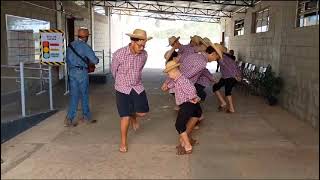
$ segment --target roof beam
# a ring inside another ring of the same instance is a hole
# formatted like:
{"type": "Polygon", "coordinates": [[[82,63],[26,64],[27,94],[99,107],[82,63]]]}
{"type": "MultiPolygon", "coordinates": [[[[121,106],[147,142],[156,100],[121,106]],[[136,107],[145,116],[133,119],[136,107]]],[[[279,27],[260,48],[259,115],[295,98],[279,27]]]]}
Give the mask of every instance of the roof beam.
{"type": "Polygon", "coordinates": [[[210,9],[194,8],[190,7],[176,6],[172,6],[162,5],[143,3],[138,3],[127,1],[126,1],[119,5],[119,0],[118,3],[115,1],[105,1],[108,2],[102,5],[101,3],[96,3],[96,6],[105,6],[120,9],[138,10],[151,11],[157,12],[162,14],[171,13],[169,14],[176,13],[182,13],[188,15],[213,16],[211,15],[215,14],[220,15],[223,17],[231,17],[231,15],[232,11],[226,11],[210,9]]]}
{"type": "Polygon", "coordinates": [[[133,16],[145,17],[150,18],[166,20],[170,20],[175,21],[175,20],[188,21],[202,22],[213,23],[218,23],[220,22],[220,18],[216,16],[214,17],[202,17],[185,15],[169,14],[162,14],[146,12],[136,11],[129,10],[117,9],[112,8],[111,13],[112,14],[124,15],[133,16]]]}

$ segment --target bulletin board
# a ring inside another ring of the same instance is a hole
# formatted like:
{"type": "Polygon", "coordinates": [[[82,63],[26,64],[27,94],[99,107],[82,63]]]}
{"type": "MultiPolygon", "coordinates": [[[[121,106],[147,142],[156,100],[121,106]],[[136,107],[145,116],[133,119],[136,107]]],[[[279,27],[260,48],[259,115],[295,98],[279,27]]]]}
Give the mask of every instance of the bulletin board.
{"type": "Polygon", "coordinates": [[[64,65],[65,63],[65,57],[64,36],[64,32],[61,30],[55,29],[51,29],[49,30],[39,30],[40,34],[40,48],[41,52],[40,59],[40,63],[43,64],[55,66],[58,65],[64,65]]]}

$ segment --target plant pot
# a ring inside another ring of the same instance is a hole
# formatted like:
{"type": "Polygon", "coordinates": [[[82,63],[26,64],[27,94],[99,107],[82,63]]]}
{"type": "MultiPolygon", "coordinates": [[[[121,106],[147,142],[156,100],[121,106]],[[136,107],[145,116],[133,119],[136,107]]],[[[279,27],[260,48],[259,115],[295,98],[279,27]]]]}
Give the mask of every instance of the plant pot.
{"type": "Polygon", "coordinates": [[[271,106],[273,106],[277,104],[278,102],[277,98],[274,96],[268,96],[267,99],[268,104],[271,106]]]}

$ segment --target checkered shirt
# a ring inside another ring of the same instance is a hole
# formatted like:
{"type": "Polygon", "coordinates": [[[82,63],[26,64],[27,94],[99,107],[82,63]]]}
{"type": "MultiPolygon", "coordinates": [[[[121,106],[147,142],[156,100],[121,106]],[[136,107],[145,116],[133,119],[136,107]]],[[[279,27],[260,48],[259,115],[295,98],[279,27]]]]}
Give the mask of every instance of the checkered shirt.
{"type": "Polygon", "coordinates": [[[178,53],[181,57],[180,56],[179,62],[182,63],[185,58],[190,55],[194,53],[196,53],[195,49],[192,45],[191,47],[191,44],[187,44],[189,45],[181,45],[181,47],[179,49],[178,53]]]}
{"type": "Polygon", "coordinates": [[[142,70],[146,62],[148,55],[146,51],[142,51],[142,53],[136,55],[131,52],[129,46],[130,45],[127,46],[119,49],[115,52],[113,54],[111,67],[111,71],[113,76],[115,80],[115,89],[120,92],[126,94],[130,94],[131,90],[133,89],[139,94],[144,91],[144,89],[141,76],[142,76],[142,70]]]}
{"type": "Polygon", "coordinates": [[[202,73],[196,83],[206,87],[210,85],[213,81],[214,83],[214,79],[213,76],[207,68],[203,70],[202,73]]]}
{"type": "Polygon", "coordinates": [[[219,60],[220,67],[220,71],[222,75],[222,78],[226,79],[227,78],[233,78],[237,76],[241,76],[241,73],[234,60],[225,54],[223,54],[222,60],[219,60]]]}
{"type": "Polygon", "coordinates": [[[190,80],[189,80],[181,74],[176,80],[172,80],[173,83],[168,84],[168,88],[174,88],[176,104],[179,105],[183,104],[185,102],[189,102],[193,99],[198,97],[194,86],[190,80]]]}
{"type": "MultiPolygon", "coordinates": [[[[207,59],[207,55],[204,53],[194,53],[185,58],[181,64],[179,68],[181,73],[194,84],[195,83],[196,83],[201,75],[203,70],[206,69],[206,65],[208,61],[207,59]]],[[[165,82],[165,83],[169,84],[168,85],[172,83],[172,79],[168,78],[167,78],[165,82]]],[[[170,89],[169,93],[175,93],[174,90],[175,89],[170,89]]]]}

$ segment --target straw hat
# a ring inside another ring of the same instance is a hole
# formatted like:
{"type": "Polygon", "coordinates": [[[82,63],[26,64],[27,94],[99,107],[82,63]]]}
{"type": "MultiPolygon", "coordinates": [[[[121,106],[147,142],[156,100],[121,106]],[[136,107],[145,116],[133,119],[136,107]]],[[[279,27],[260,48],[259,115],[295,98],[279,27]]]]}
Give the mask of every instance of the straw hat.
{"type": "Polygon", "coordinates": [[[179,67],[180,65],[180,63],[178,63],[174,60],[170,61],[166,64],[166,67],[164,71],[162,72],[166,73],[174,69],[179,67]]]}
{"type": "Polygon", "coordinates": [[[212,43],[209,38],[206,37],[201,40],[203,40],[202,43],[207,47],[211,45],[209,44],[213,44],[212,43]]]}
{"type": "Polygon", "coordinates": [[[226,48],[218,43],[211,43],[210,46],[212,46],[218,54],[220,57],[221,59],[224,52],[225,54],[227,52],[227,48],[226,48]]]}
{"type": "Polygon", "coordinates": [[[153,38],[151,37],[147,37],[147,35],[146,31],[145,31],[141,29],[136,29],[132,32],[134,33],[126,33],[126,35],[128,35],[130,37],[139,39],[144,40],[149,40],[153,38]]]}
{"type": "Polygon", "coordinates": [[[167,46],[172,46],[174,43],[180,39],[180,36],[177,37],[173,36],[169,38],[168,41],[169,41],[169,45],[167,46]]]}
{"type": "Polygon", "coordinates": [[[164,53],[164,59],[165,57],[166,61],[168,61],[172,54],[175,50],[174,48],[169,49],[171,50],[166,51],[165,55],[164,53]]]}
{"type": "Polygon", "coordinates": [[[190,36],[191,41],[195,42],[198,46],[202,38],[200,36],[196,35],[192,36],[190,36]]]}

